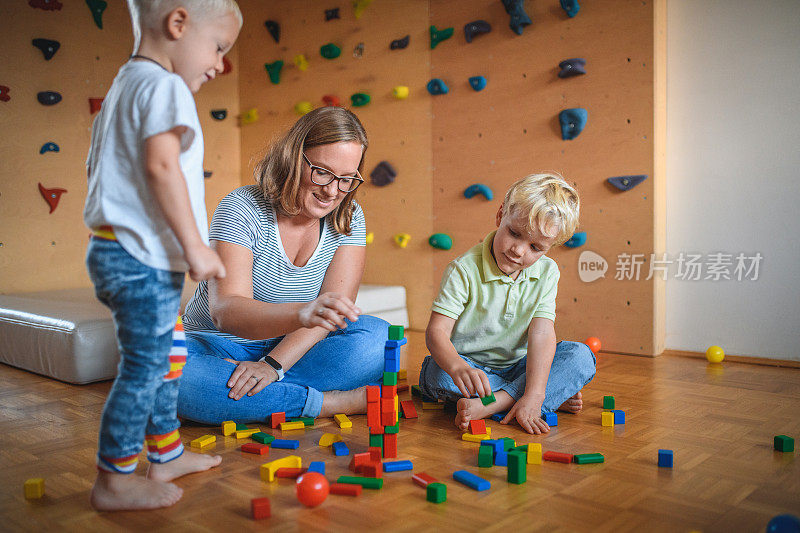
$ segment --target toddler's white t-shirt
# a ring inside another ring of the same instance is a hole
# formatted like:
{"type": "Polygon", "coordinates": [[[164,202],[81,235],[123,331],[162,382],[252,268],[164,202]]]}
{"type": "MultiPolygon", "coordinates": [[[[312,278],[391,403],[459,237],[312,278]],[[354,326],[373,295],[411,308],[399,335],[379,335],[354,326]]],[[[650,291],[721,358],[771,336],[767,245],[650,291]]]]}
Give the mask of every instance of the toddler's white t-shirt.
{"type": "Polygon", "coordinates": [[[186,127],[181,139],[180,167],[186,180],[192,211],[202,238],[208,243],[208,227],[204,196],[203,158],[204,154],[203,138],[193,95],[181,77],[151,62],[131,61],[121,67],[93,124],[91,144],[87,159],[88,191],[83,220],[90,229],[109,224],[123,248],[141,263],[157,269],[175,271],[188,271],[182,247],[167,222],[148,185],[145,171],[144,148],[146,139],[181,126],[186,127]]]}

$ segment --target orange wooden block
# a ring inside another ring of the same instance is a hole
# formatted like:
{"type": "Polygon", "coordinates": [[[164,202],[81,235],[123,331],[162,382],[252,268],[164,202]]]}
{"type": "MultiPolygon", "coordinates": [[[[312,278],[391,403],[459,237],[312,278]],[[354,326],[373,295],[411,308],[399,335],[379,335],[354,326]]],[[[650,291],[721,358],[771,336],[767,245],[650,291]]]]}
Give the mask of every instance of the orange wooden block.
{"type": "Polygon", "coordinates": [[[362,492],[363,488],[361,485],[355,484],[334,483],[329,486],[329,493],[338,495],[359,496],[362,492]]]}
{"type": "Polygon", "coordinates": [[[269,451],[269,446],[259,443],[247,443],[242,445],[241,450],[242,452],[260,455],[268,455],[269,451]]]}
{"type": "Polygon", "coordinates": [[[271,428],[274,429],[278,428],[280,424],[286,421],[285,412],[278,412],[271,415],[271,428]]]}
{"type": "Polygon", "coordinates": [[[469,420],[469,429],[471,434],[476,435],[482,435],[487,433],[486,428],[485,421],[481,419],[479,420],[469,420]]]}
{"type": "Polygon", "coordinates": [[[361,466],[362,473],[365,477],[378,478],[382,478],[383,468],[381,462],[369,462],[361,466]]]}
{"type": "Polygon", "coordinates": [[[259,520],[260,519],[269,518],[271,515],[271,511],[270,502],[268,498],[265,497],[261,498],[256,498],[251,500],[251,510],[253,519],[259,520]]]}
{"type": "Polygon", "coordinates": [[[403,414],[406,419],[418,418],[418,414],[415,407],[414,402],[410,400],[406,400],[400,402],[403,414]]]}
{"type": "Polygon", "coordinates": [[[423,472],[418,472],[411,477],[414,483],[424,488],[430,483],[438,482],[438,480],[427,474],[423,472]]]}
{"type": "Polygon", "coordinates": [[[307,471],[307,468],[291,468],[283,467],[285,468],[280,468],[275,471],[275,476],[279,478],[296,478],[298,477],[307,471]]]}

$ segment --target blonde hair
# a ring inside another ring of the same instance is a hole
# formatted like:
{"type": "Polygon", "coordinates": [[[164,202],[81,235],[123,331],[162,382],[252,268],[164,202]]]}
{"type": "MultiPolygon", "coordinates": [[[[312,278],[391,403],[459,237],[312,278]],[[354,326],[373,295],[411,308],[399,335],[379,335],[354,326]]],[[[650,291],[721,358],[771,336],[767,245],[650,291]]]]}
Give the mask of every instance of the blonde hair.
{"type": "MultiPolygon", "coordinates": [[[[270,146],[266,154],[256,165],[254,171],[255,180],[265,198],[284,216],[296,216],[300,211],[299,195],[303,162],[302,155],[304,150],[318,146],[342,142],[356,142],[362,146],[362,153],[358,168],[361,173],[368,144],[366,132],[356,115],[342,107],[326,106],[314,110],[304,115],[280,138],[270,146]]],[[[332,222],[335,230],[341,234],[349,235],[351,231],[350,225],[354,208],[355,190],[346,195],[342,202],[327,216],[332,222]]]]}
{"type": "Polygon", "coordinates": [[[207,19],[213,16],[219,16],[229,13],[233,14],[238,20],[240,28],[243,21],[242,15],[236,0],[127,0],[128,7],[131,17],[134,40],[134,51],[138,50],[141,40],[143,30],[156,28],[163,22],[163,18],[173,10],[179,7],[184,7],[192,15],[200,19],[207,19]]]}
{"type": "Polygon", "coordinates": [[[527,229],[537,228],[545,235],[556,239],[553,246],[558,246],[571,238],[578,226],[579,220],[580,199],[576,190],[566,182],[562,176],[556,173],[541,173],[527,176],[513,184],[506,194],[503,205],[503,216],[519,216],[527,219],[527,229]],[[552,231],[555,227],[559,228],[556,233],[552,231]]]}

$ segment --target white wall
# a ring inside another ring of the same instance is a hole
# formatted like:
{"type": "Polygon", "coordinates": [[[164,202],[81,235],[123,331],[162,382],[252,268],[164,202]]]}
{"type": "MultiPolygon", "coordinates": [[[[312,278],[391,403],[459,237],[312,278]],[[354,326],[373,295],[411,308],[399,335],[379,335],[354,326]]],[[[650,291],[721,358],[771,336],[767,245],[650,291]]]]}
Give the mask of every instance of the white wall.
{"type": "Polygon", "coordinates": [[[800,2],[793,0],[668,0],[667,8],[667,257],[674,260],[680,252],[752,254],[759,251],[763,256],[758,281],[686,281],[675,278],[674,264],[667,283],[666,347],[675,350],[704,351],[709,345],[718,344],[729,354],[800,360],[800,2]]]}

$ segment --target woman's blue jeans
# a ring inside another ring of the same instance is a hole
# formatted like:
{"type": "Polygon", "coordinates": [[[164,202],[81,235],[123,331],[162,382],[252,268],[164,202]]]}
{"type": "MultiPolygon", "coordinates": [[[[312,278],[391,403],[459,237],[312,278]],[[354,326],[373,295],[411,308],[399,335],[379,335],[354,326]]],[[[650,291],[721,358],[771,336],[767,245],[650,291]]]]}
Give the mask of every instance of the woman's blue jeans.
{"type": "Polygon", "coordinates": [[[183,370],[178,399],[178,414],[183,418],[207,424],[218,424],[229,419],[241,423],[266,421],[273,412],[285,412],[288,417],[317,417],[321,410],[324,391],[349,390],[381,382],[384,365],[384,348],[388,335],[388,323],[381,319],[364,314],[355,322],[348,322],[347,328],[335,330],[314,346],[286,372],[282,381],[272,383],[253,396],[244,396],[237,401],[228,397],[230,390],[226,383],[237,366],[223,359],[229,358],[239,361],[257,361],[274,349],[282,337],[242,344],[225,339],[212,333],[186,332],[188,354],[187,363],[183,370]]]}

